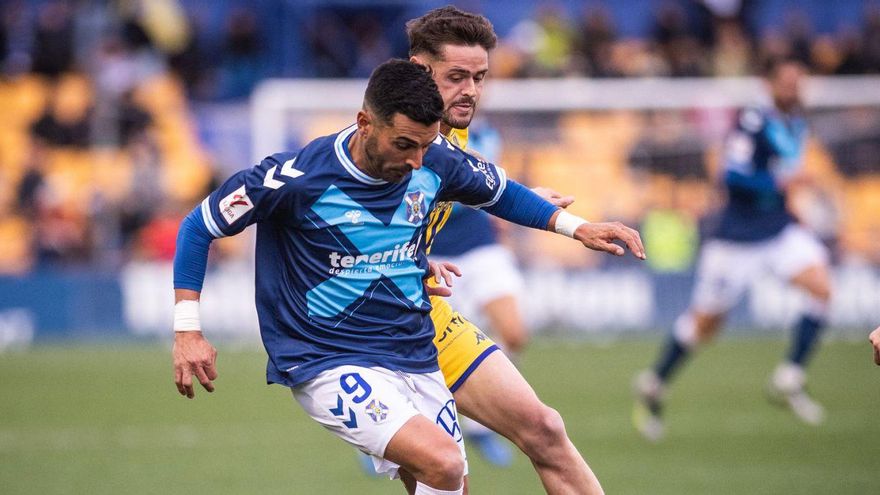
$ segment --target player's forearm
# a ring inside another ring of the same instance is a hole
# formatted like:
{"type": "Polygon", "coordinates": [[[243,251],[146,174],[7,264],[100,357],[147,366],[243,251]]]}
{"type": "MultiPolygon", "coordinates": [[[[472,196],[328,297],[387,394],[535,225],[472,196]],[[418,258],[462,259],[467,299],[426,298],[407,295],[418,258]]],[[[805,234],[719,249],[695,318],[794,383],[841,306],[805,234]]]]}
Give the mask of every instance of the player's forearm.
{"type": "Polygon", "coordinates": [[[200,292],[188,289],[174,289],[175,299],[175,303],[178,303],[182,301],[200,301],[200,292]]]}
{"type": "Polygon", "coordinates": [[[177,297],[177,290],[182,289],[197,293],[201,291],[207,267],[208,253],[213,238],[205,225],[200,212],[201,206],[197,206],[181,223],[178,234],[174,262],[174,288],[177,297]]]}
{"type": "Polygon", "coordinates": [[[550,228],[551,219],[556,213],[559,208],[539,196],[524,186],[512,180],[508,180],[505,189],[495,204],[484,209],[493,215],[513,223],[537,229],[545,230],[550,228]]]}

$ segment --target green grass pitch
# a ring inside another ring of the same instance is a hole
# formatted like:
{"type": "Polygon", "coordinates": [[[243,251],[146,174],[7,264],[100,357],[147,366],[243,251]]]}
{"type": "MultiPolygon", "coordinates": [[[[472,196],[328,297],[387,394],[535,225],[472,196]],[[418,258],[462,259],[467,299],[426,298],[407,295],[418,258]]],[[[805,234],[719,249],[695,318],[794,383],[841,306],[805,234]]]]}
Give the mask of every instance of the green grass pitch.
{"type": "MultiPolygon", "coordinates": [[[[282,386],[265,387],[263,352],[220,349],[218,390],[212,395],[200,390],[192,402],[178,396],[172,381],[170,354],[166,348],[125,346],[45,347],[0,355],[0,494],[281,494],[404,493],[397,482],[367,478],[359,471],[353,450],[309,420],[282,386]]],[[[657,343],[643,340],[623,341],[605,345],[537,341],[522,358],[521,369],[542,398],[562,413],[572,439],[586,457],[609,494],[854,494],[877,493],[880,468],[880,367],[873,366],[868,342],[826,342],[812,365],[811,390],[827,407],[828,421],[818,429],[800,424],[786,411],[767,404],[762,392],[766,379],[786,345],[780,340],[732,337],[706,349],[692,361],[669,394],[667,439],[656,445],[644,443],[631,426],[630,377],[653,359],[657,343]]],[[[470,452],[471,493],[541,494],[540,483],[526,458],[519,453],[511,469],[495,469],[470,452]]]]}

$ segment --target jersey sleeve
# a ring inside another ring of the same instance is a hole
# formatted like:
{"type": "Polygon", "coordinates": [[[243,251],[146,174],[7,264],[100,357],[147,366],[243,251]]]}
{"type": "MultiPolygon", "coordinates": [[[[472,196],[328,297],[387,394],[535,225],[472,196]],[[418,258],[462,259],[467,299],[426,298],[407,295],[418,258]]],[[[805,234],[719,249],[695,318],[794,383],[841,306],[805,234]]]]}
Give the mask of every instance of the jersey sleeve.
{"type": "Polygon", "coordinates": [[[290,213],[295,187],[283,187],[303,173],[293,168],[295,156],[291,154],[277,154],[264,160],[253,168],[236,173],[192,210],[182,222],[178,233],[174,264],[174,288],[201,291],[205,276],[209,249],[213,239],[237,234],[247,226],[265,220],[280,212],[290,213]]]}
{"type": "Polygon", "coordinates": [[[251,224],[258,223],[277,215],[289,214],[293,208],[296,187],[291,187],[291,183],[303,173],[295,168],[296,156],[291,153],[280,153],[264,159],[261,163],[249,169],[238,172],[232,176],[201,202],[202,219],[207,229],[214,238],[235,235],[251,224]]]}
{"type": "Polygon", "coordinates": [[[456,201],[477,208],[483,208],[493,205],[498,202],[507,185],[507,177],[504,169],[461,150],[453,146],[444,139],[440,146],[446,146],[444,161],[447,166],[443,169],[443,185],[438,198],[443,201],[456,201]]]}

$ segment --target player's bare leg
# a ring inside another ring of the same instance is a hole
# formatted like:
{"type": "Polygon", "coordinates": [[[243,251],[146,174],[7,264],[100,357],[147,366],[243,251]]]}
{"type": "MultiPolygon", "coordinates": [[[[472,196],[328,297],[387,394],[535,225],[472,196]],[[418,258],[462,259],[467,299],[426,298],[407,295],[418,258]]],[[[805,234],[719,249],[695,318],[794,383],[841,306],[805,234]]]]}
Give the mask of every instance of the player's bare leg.
{"type": "Polygon", "coordinates": [[[383,454],[384,458],[399,465],[416,481],[413,494],[432,493],[424,489],[442,490],[451,493],[462,493],[465,464],[459,447],[450,435],[424,416],[416,414],[393,435],[383,454]]]}
{"type": "Polygon", "coordinates": [[[542,403],[534,391],[507,357],[502,352],[494,352],[487,357],[454,394],[458,411],[476,420],[509,439],[529,457],[548,494],[599,494],[604,493],[596,477],[568,437],[561,417],[558,412],[542,403]]]}
{"type": "MultiPolygon", "coordinates": [[[[510,358],[515,361],[517,356],[524,348],[528,340],[528,334],[523,323],[516,296],[512,294],[504,294],[490,300],[482,305],[481,310],[496,341],[510,358]]],[[[494,432],[490,429],[468,418],[463,418],[461,424],[469,446],[476,448],[484,460],[496,466],[507,467],[513,463],[513,452],[509,445],[494,432]]]]}
{"type": "Polygon", "coordinates": [[[712,340],[720,330],[726,315],[722,313],[705,313],[691,309],[677,319],[672,336],[654,368],[643,371],[636,376],[633,385],[636,401],[633,413],[633,422],[637,429],[647,440],[658,441],[664,436],[665,428],[662,417],[663,401],[668,382],[674,373],[685,361],[692,350],[698,345],[712,340]]]}
{"type": "Polygon", "coordinates": [[[794,285],[804,290],[812,296],[827,303],[831,297],[830,282],[830,278],[827,267],[823,265],[814,265],[795,275],[790,281],[794,285]]]}
{"type": "Polygon", "coordinates": [[[824,408],[806,393],[806,375],[804,369],[807,360],[818,342],[821,331],[827,318],[827,310],[830,297],[830,279],[826,265],[819,264],[807,268],[790,279],[791,284],[807,293],[807,307],[793,331],[793,342],[787,358],[777,366],[767,387],[771,399],[790,408],[797,417],[808,424],[817,425],[823,422],[825,417],[824,408]]]}

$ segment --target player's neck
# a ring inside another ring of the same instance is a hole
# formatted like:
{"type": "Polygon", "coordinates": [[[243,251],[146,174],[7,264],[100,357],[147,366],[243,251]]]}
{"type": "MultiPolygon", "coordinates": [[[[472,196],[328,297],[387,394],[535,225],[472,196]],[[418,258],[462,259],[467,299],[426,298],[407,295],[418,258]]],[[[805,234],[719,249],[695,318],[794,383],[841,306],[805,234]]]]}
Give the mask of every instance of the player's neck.
{"type": "Polygon", "coordinates": [[[376,178],[371,172],[368,167],[369,161],[365,149],[365,139],[361,136],[359,132],[354,132],[348,142],[348,150],[355,166],[361,171],[371,177],[376,178]]]}
{"type": "Polygon", "coordinates": [[[452,126],[451,126],[443,121],[441,121],[440,124],[440,133],[444,136],[448,136],[452,129],[452,126]]]}

